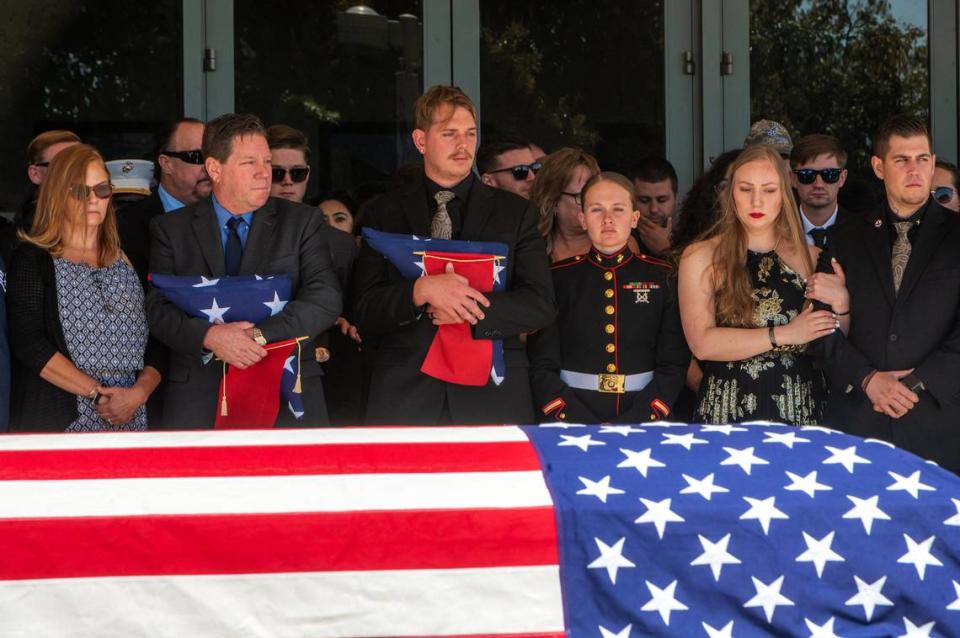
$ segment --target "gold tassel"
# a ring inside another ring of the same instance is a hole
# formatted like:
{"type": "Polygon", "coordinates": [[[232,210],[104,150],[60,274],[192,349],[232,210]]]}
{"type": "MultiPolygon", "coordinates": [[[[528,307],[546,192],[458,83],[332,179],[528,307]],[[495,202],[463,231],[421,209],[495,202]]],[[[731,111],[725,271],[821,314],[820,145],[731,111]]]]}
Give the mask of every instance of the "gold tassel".
{"type": "Polygon", "coordinates": [[[224,416],[228,416],[228,412],[226,390],[226,364],[227,363],[223,362],[223,393],[221,398],[220,415],[226,417],[224,416]]]}
{"type": "Polygon", "coordinates": [[[301,354],[301,342],[299,338],[297,341],[297,375],[295,384],[293,390],[294,393],[302,393],[301,376],[301,362],[300,358],[301,354]]]}

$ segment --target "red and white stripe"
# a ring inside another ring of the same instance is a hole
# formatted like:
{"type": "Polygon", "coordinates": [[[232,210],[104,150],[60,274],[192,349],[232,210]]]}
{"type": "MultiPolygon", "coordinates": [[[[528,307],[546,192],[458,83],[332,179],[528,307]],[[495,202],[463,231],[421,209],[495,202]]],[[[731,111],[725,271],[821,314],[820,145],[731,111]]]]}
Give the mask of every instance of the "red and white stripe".
{"type": "Polygon", "coordinates": [[[509,427],[475,428],[395,428],[7,436],[0,438],[0,539],[0,636],[405,636],[563,636],[563,623],[554,510],[535,452],[520,429],[509,427]]]}

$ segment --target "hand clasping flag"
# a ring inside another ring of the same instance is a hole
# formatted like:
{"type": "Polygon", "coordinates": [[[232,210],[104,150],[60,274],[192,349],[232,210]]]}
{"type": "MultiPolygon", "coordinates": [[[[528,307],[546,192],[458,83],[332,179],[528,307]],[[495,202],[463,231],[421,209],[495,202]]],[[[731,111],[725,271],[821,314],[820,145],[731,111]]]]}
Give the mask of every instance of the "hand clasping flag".
{"type": "MultiPolygon", "coordinates": [[[[221,382],[219,397],[220,408],[215,425],[219,429],[272,427],[275,423],[281,397],[297,420],[303,419],[304,411],[300,382],[299,339],[291,339],[269,344],[267,357],[246,369],[230,368],[221,382]]],[[[234,276],[215,278],[151,274],[149,278],[153,286],[175,305],[189,315],[216,323],[247,321],[255,324],[281,312],[292,296],[292,284],[287,274],[267,276],[234,276]]]]}
{"type": "MultiPolygon", "coordinates": [[[[470,286],[482,293],[506,290],[506,276],[502,274],[507,266],[508,246],[499,242],[484,242],[422,238],[412,235],[392,234],[364,228],[363,239],[375,250],[383,254],[407,279],[445,273],[448,264],[452,265],[454,272],[466,278],[470,286]]],[[[505,372],[502,340],[473,339],[469,323],[440,325],[421,368],[425,374],[444,381],[461,385],[482,386],[490,379],[498,386],[503,381],[505,372]]]]}

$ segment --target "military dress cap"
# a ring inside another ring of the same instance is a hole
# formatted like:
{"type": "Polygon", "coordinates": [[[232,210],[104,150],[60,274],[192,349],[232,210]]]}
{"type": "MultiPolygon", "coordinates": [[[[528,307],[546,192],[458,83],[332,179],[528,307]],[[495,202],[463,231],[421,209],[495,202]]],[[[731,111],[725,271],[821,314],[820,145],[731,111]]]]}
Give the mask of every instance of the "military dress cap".
{"type": "Polygon", "coordinates": [[[754,145],[767,145],[773,147],[778,153],[785,154],[790,154],[793,148],[793,144],[790,135],[784,126],[778,122],[764,119],[756,122],[752,125],[749,132],[744,141],[744,148],[754,145]]]}
{"type": "Polygon", "coordinates": [[[153,181],[154,167],[153,162],[139,159],[120,159],[106,162],[106,166],[111,177],[111,181],[114,186],[114,193],[119,195],[126,194],[149,196],[151,192],[151,186],[153,181]]]}

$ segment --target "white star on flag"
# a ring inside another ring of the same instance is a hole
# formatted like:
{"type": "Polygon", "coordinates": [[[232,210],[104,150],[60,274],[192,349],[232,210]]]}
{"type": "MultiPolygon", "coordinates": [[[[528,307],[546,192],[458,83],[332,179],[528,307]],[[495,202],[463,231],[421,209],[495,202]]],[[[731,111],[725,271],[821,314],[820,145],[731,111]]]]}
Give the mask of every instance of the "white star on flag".
{"type": "Polygon", "coordinates": [[[208,316],[210,323],[224,323],[224,315],[231,307],[219,307],[216,298],[213,298],[212,307],[207,309],[201,309],[202,312],[208,316]]]}
{"type": "Polygon", "coordinates": [[[854,503],[854,507],[843,515],[844,519],[860,519],[867,535],[871,535],[873,520],[891,520],[889,516],[878,507],[878,502],[879,496],[875,495],[866,499],[862,499],[848,494],[847,498],[854,503]]]}
{"type": "Polygon", "coordinates": [[[586,453],[590,446],[604,446],[605,442],[593,440],[591,434],[582,435],[582,436],[562,435],[560,437],[564,440],[557,445],[560,446],[572,446],[577,447],[586,453]]]}
{"type": "Polygon", "coordinates": [[[285,360],[284,367],[284,372],[290,372],[291,374],[295,374],[292,364],[295,359],[295,355],[291,355],[285,360]]]}
{"type": "Polygon", "coordinates": [[[625,537],[621,537],[614,545],[610,546],[598,538],[594,538],[601,555],[591,562],[587,567],[591,569],[606,569],[612,584],[616,584],[616,579],[617,573],[620,568],[627,568],[636,567],[634,563],[622,555],[625,537]]]}
{"type": "Polygon", "coordinates": [[[274,296],[272,301],[268,302],[261,302],[271,310],[271,316],[275,316],[283,310],[285,306],[288,302],[287,300],[280,300],[277,292],[274,290],[274,296]]]}
{"type": "Polygon", "coordinates": [[[414,263],[421,271],[420,277],[426,277],[428,273],[427,274],[427,269],[425,264],[425,260],[422,256],[419,260],[414,261],[414,263]]]}
{"type": "Polygon", "coordinates": [[[292,404],[293,403],[288,401],[288,408],[295,418],[299,419],[300,418],[304,415],[304,411],[296,411],[293,406],[292,404]]]}
{"type": "Polygon", "coordinates": [[[832,550],[832,543],[836,532],[832,531],[822,538],[818,540],[804,531],[802,534],[808,549],[795,558],[796,562],[812,562],[815,566],[818,578],[822,578],[823,571],[827,562],[843,562],[846,560],[840,555],[832,550]]]}
{"type": "Polygon", "coordinates": [[[694,444],[706,444],[709,442],[704,439],[695,438],[694,433],[691,433],[680,435],[668,433],[663,433],[664,440],[661,441],[661,445],[680,445],[689,451],[694,444]]]}
{"type": "Polygon", "coordinates": [[[788,515],[775,507],[775,497],[769,497],[765,499],[757,499],[749,497],[743,497],[743,499],[752,505],[746,512],[739,517],[742,520],[747,520],[754,519],[759,521],[764,532],[764,536],[768,534],[770,524],[772,519],[789,519],[788,515]]]}
{"type": "Polygon", "coordinates": [[[830,491],[833,487],[817,482],[817,471],[812,471],[805,476],[801,477],[789,471],[785,471],[786,475],[791,479],[792,483],[783,489],[790,491],[802,491],[812,498],[816,496],[816,491],[830,491]]]}
{"type": "Polygon", "coordinates": [[[583,495],[596,496],[601,502],[606,503],[608,496],[612,495],[625,493],[624,490],[610,486],[611,477],[608,475],[598,481],[594,481],[585,477],[578,477],[585,487],[577,492],[578,495],[583,495]]]}
{"type": "Polygon", "coordinates": [[[744,608],[759,607],[763,608],[768,623],[772,622],[773,615],[777,606],[794,606],[794,602],[787,598],[780,593],[784,580],[784,576],[782,575],[768,585],[764,583],[755,577],[751,577],[753,583],[756,590],[756,595],[744,604],[744,608]]]}
{"type": "Polygon", "coordinates": [[[834,627],[835,617],[831,617],[822,625],[818,625],[809,619],[803,618],[808,630],[812,632],[808,638],[841,638],[834,633],[834,627]]]}
{"type": "Polygon", "coordinates": [[[670,509],[671,499],[668,498],[661,501],[654,501],[643,498],[638,499],[649,509],[634,521],[636,524],[653,523],[657,531],[659,537],[662,541],[664,535],[666,524],[670,522],[685,522],[685,519],[674,512],[670,509]]]}
{"type": "Polygon", "coordinates": [[[216,285],[219,281],[219,278],[211,279],[201,276],[201,282],[192,286],[195,288],[207,287],[216,285]]]}
{"type": "Polygon", "coordinates": [[[501,283],[500,277],[500,273],[506,268],[501,265],[501,259],[495,259],[493,266],[493,278],[496,285],[501,283]]]}
{"type": "Polygon", "coordinates": [[[727,549],[731,536],[730,532],[715,543],[698,533],[699,540],[704,550],[704,552],[690,563],[690,566],[709,565],[716,582],[718,582],[723,565],[728,564],[741,564],[740,560],[728,552],[727,549]]]}
{"type": "Polygon", "coordinates": [[[809,430],[822,432],[829,435],[834,434],[840,434],[840,432],[836,430],[822,426],[802,426],[800,430],[809,430]]]}
{"type": "Polygon", "coordinates": [[[886,488],[889,491],[905,491],[911,495],[914,499],[919,499],[919,491],[937,491],[934,487],[920,482],[920,470],[915,470],[909,477],[905,477],[893,471],[888,471],[888,473],[895,482],[886,488]]]}
{"type": "Polygon", "coordinates": [[[705,622],[701,623],[709,638],[733,638],[732,631],[735,622],[731,620],[725,626],[720,629],[717,629],[705,622]]]}
{"type": "Polygon", "coordinates": [[[942,562],[931,554],[932,545],[936,536],[931,536],[923,541],[918,543],[906,534],[902,534],[907,546],[907,552],[896,561],[902,564],[912,564],[916,569],[921,582],[925,576],[925,570],[927,566],[943,566],[942,562]]]}
{"type": "Polygon", "coordinates": [[[893,606],[893,602],[891,601],[882,594],[882,589],[885,583],[887,577],[885,575],[873,583],[868,584],[857,576],[854,576],[858,593],[846,601],[845,605],[850,606],[862,606],[864,609],[865,617],[868,622],[871,620],[876,606],[893,606]]]}
{"type": "Polygon", "coordinates": [[[960,581],[952,580],[953,587],[954,587],[957,598],[946,607],[947,610],[956,611],[960,611],[960,581]]]}
{"type": "Polygon", "coordinates": [[[727,447],[722,448],[729,454],[728,458],[722,461],[720,465],[738,465],[747,475],[751,474],[752,465],[765,465],[770,463],[761,458],[754,455],[754,448],[750,447],[743,449],[739,449],[727,447]]]}
{"type": "Polygon", "coordinates": [[[600,430],[600,434],[619,434],[625,437],[629,436],[630,433],[645,433],[646,430],[639,428],[635,428],[628,425],[608,425],[606,426],[601,426],[600,430]]]}
{"type": "Polygon", "coordinates": [[[935,621],[931,621],[921,626],[916,625],[905,616],[903,620],[906,633],[900,635],[898,638],[931,638],[931,633],[935,625],[935,621]]]}
{"type": "Polygon", "coordinates": [[[602,638],[629,638],[630,632],[632,629],[632,624],[628,624],[618,632],[614,633],[613,631],[609,630],[602,626],[598,626],[598,628],[601,633],[602,638]]]}
{"type": "Polygon", "coordinates": [[[835,448],[831,446],[824,446],[824,448],[831,452],[831,456],[824,460],[822,464],[841,464],[851,475],[854,471],[854,467],[856,463],[867,464],[872,463],[868,459],[861,457],[856,454],[856,446],[851,446],[845,449],[835,448]]]}
{"type": "Polygon", "coordinates": [[[791,449],[795,443],[810,443],[809,439],[798,437],[796,433],[793,430],[785,432],[766,432],[764,433],[766,437],[762,443],[780,443],[791,449]]]}
{"type": "Polygon", "coordinates": [[[703,425],[700,431],[704,433],[711,432],[718,432],[728,436],[733,432],[744,432],[748,431],[747,428],[739,427],[727,424],[728,425],[703,425]]]}
{"type": "Polygon", "coordinates": [[[666,626],[669,626],[670,615],[672,611],[685,611],[689,608],[677,599],[674,594],[678,580],[674,580],[666,588],[661,589],[649,581],[644,581],[652,597],[641,609],[641,611],[654,611],[658,612],[666,626]]]}
{"type": "Polygon", "coordinates": [[[636,451],[620,448],[620,450],[627,458],[617,465],[618,468],[635,468],[644,477],[646,477],[649,469],[659,467],[666,467],[666,465],[651,457],[651,447],[641,451],[636,451]]]}
{"type": "Polygon", "coordinates": [[[956,526],[960,526],[960,499],[951,498],[951,500],[957,509],[957,513],[944,521],[944,525],[956,526]]]}
{"type": "Polygon", "coordinates": [[[711,473],[702,479],[697,479],[682,473],[682,476],[688,484],[688,487],[681,489],[679,494],[700,494],[705,500],[710,501],[713,493],[728,493],[730,490],[724,487],[714,484],[714,473],[711,473]]]}

